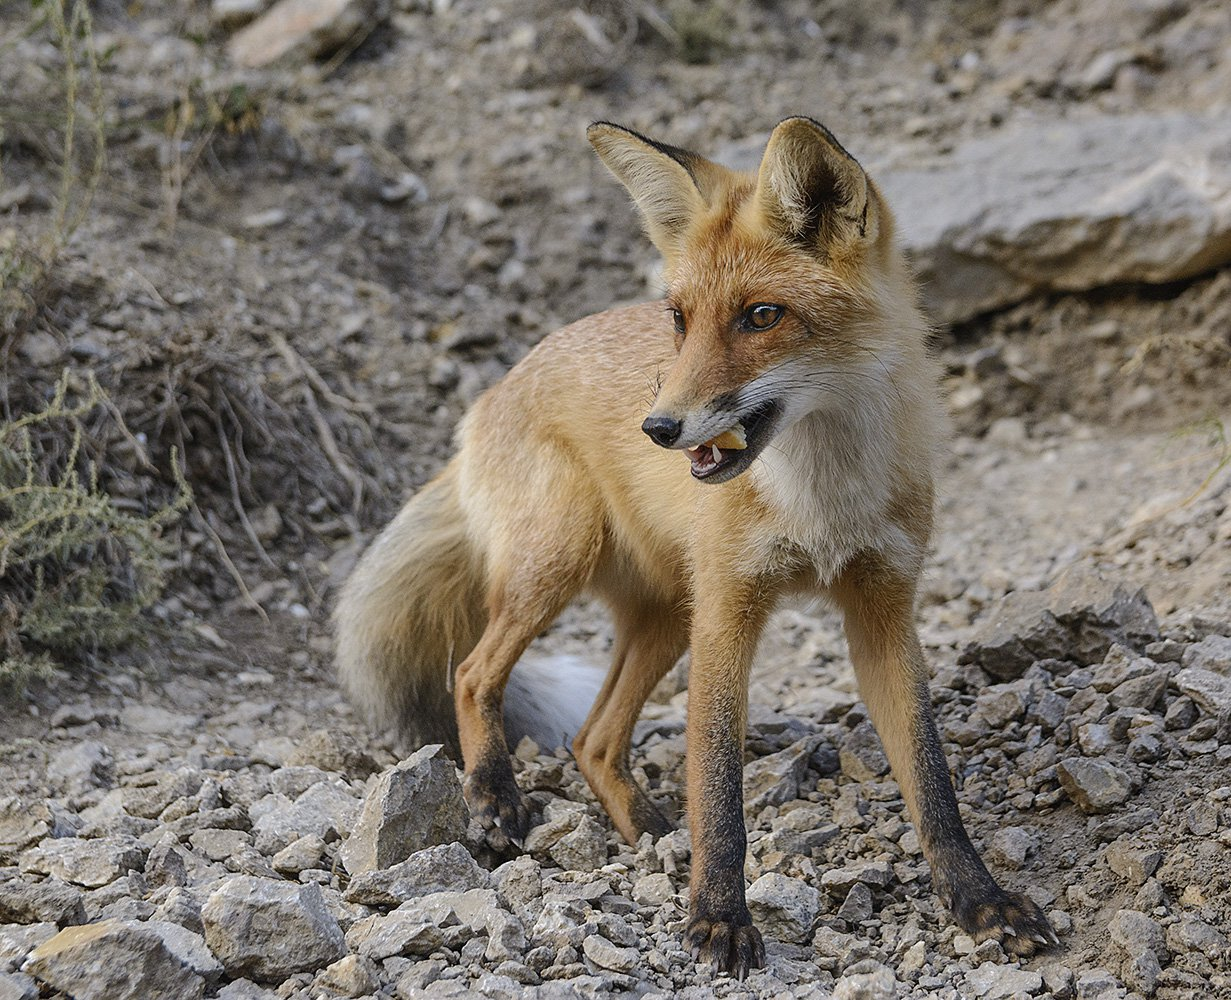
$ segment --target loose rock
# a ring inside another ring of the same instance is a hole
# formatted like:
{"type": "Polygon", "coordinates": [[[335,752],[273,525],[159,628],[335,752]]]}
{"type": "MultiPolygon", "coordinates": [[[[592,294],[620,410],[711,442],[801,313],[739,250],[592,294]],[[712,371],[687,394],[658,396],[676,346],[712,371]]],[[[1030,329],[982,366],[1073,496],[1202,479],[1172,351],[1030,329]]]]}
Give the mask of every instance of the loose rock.
{"type": "Polygon", "coordinates": [[[439,744],[420,749],[406,761],[384,772],[365,799],[362,813],[353,831],[341,849],[340,856],[351,875],[389,867],[415,852],[434,845],[459,840],[465,836],[468,814],[453,763],[441,755],[439,744]]]}
{"type": "Polygon", "coordinates": [[[345,943],[338,922],[326,908],[319,887],[313,884],[299,885],[248,876],[239,876],[229,880],[209,897],[201,912],[206,942],[232,977],[249,976],[263,982],[280,982],[296,972],[311,972],[341,958],[345,953],[345,943]]]}
{"type": "Polygon", "coordinates": [[[166,946],[158,934],[137,924],[109,920],[88,925],[66,929],[34,950],[25,966],[26,971],[55,990],[60,990],[79,1000],[128,1000],[137,996],[193,999],[204,997],[205,981],[181,962],[166,946]]]}

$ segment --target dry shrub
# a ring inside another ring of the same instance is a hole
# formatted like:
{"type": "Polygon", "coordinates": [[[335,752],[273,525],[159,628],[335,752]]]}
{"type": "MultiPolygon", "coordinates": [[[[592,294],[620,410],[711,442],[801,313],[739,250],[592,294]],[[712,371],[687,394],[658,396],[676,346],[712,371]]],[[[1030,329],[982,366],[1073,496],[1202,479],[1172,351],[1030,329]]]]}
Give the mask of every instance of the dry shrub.
{"type": "Polygon", "coordinates": [[[0,688],[19,689],[32,677],[58,663],[74,662],[137,639],[143,631],[142,613],[159,597],[164,580],[163,530],[187,508],[191,494],[173,463],[169,473],[180,485],[170,504],[148,511],[110,494],[100,485],[99,468],[88,456],[87,440],[100,438],[97,426],[87,435],[87,421],[101,414],[115,436],[128,436],[97,382],[64,375],[45,408],[0,424],[0,688]]]}

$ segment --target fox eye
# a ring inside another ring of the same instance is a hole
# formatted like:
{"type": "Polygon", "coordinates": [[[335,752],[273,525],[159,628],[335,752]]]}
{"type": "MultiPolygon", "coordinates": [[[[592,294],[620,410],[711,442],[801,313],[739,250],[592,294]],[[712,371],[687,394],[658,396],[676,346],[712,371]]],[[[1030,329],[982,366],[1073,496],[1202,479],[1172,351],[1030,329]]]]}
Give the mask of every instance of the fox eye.
{"type": "Polygon", "coordinates": [[[758,303],[749,307],[744,313],[744,321],[748,328],[759,331],[769,329],[778,323],[785,311],[784,307],[780,305],[767,303],[758,303]]]}
{"type": "Polygon", "coordinates": [[[683,313],[678,309],[672,308],[670,311],[673,319],[674,329],[677,334],[684,335],[686,331],[685,319],[683,313]]]}

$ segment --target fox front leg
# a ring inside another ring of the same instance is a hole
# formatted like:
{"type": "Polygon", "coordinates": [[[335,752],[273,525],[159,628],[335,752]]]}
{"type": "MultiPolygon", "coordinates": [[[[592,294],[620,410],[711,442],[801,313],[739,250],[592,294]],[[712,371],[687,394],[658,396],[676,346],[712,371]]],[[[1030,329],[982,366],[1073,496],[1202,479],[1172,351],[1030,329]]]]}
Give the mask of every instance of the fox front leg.
{"type": "Polygon", "coordinates": [[[850,654],[862,694],[919,835],[921,847],[932,870],[934,887],[958,924],[976,940],[996,939],[1010,955],[1027,956],[1059,942],[1042,910],[1028,896],[1003,889],[994,881],[965,832],[932,713],[927,685],[927,670],[913,622],[914,577],[895,570],[875,556],[868,556],[849,568],[831,591],[843,610],[850,654]]]}
{"type": "Polygon", "coordinates": [[[692,850],[689,921],[685,941],[695,958],[740,978],[765,964],[764,944],[746,906],[744,874],[746,842],[743,808],[743,747],[747,714],[749,667],[770,603],[762,587],[751,581],[732,583],[733,573],[699,573],[692,641],[687,727],[687,781],[692,850]],[[711,593],[703,583],[707,578],[718,584],[711,593]]]}

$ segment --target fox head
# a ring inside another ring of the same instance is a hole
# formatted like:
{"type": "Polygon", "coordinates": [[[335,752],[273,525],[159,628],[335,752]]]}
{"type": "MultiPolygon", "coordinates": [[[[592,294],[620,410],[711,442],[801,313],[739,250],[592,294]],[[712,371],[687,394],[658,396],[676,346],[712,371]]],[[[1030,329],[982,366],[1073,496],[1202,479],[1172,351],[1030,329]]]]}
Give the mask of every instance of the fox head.
{"type": "Polygon", "coordinates": [[[892,312],[903,300],[912,311],[914,298],[904,265],[893,244],[891,215],[864,169],[821,124],[804,117],[791,117],[776,125],[756,174],[733,171],[688,151],[660,143],[606,121],[590,125],[587,135],[602,161],[630,192],[641,213],[649,238],[663,255],[668,307],[674,324],[677,359],[666,374],[642,429],[660,446],[688,451],[694,477],[719,483],[743,473],[775,436],[811,411],[850,403],[863,378],[877,379],[892,348],[892,312]]]}

